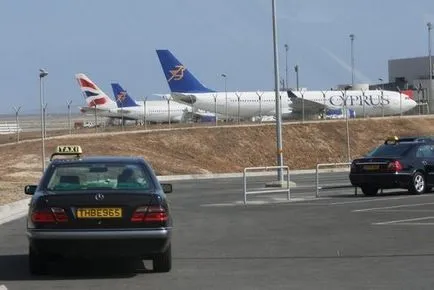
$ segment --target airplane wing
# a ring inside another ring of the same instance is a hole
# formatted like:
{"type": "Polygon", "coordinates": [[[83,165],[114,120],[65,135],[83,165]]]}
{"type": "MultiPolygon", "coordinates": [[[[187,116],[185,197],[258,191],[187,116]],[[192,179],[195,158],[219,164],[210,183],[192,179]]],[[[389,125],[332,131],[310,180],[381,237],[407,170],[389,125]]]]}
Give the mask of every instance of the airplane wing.
{"type": "Polygon", "coordinates": [[[302,98],[296,95],[291,91],[288,91],[288,95],[291,102],[292,113],[301,113],[303,110],[303,101],[304,103],[304,111],[308,113],[319,113],[323,111],[327,108],[324,104],[305,99],[302,98]]]}

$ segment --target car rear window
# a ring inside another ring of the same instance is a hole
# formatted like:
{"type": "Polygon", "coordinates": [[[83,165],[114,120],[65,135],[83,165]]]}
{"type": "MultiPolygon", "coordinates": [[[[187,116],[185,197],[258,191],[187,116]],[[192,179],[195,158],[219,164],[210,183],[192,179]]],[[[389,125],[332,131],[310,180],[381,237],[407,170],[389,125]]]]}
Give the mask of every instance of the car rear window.
{"type": "Polygon", "coordinates": [[[47,184],[47,190],[54,191],[75,191],[98,190],[148,190],[153,188],[152,179],[149,172],[142,166],[138,164],[133,164],[92,163],[70,164],[66,163],[56,165],[52,172],[47,184]]]}
{"type": "Polygon", "coordinates": [[[395,144],[385,144],[378,147],[366,155],[368,157],[397,157],[405,155],[411,148],[413,144],[405,143],[399,143],[395,144]]]}

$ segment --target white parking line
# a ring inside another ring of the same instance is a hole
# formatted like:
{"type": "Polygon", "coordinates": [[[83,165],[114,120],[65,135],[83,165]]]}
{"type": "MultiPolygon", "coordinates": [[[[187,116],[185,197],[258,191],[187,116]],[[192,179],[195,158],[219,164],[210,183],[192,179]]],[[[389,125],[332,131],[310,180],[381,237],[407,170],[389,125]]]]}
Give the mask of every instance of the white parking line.
{"type": "Polygon", "coordinates": [[[431,203],[408,204],[404,205],[400,205],[383,207],[370,208],[354,210],[351,212],[365,212],[379,210],[392,209],[399,208],[412,207],[428,205],[433,205],[434,203],[434,202],[430,202],[431,203]]]}
{"type": "Polygon", "coordinates": [[[383,225],[396,224],[400,224],[413,221],[419,221],[423,220],[434,219],[434,216],[430,216],[426,217],[416,218],[408,219],[398,220],[388,221],[384,222],[372,223],[374,225],[383,225]]]}
{"type": "Polygon", "coordinates": [[[428,197],[428,195],[417,195],[415,196],[410,196],[392,197],[385,197],[377,198],[367,199],[352,201],[340,202],[330,203],[330,205],[338,205],[362,203],[373,202],[381,201],[385,201],[396,200],[413,198],[428,197]]]}

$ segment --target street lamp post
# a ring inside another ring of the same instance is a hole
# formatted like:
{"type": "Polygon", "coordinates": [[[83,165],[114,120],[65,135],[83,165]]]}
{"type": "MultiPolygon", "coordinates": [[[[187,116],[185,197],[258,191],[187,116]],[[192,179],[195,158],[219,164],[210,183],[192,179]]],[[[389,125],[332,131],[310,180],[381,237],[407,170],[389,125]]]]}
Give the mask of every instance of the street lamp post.
{"type": "MultiPolygon", "coordinates": [[[[273,34],[273,41],[274,63],[274,71],[275,93],[275,98],[276,120],[276,137],[277,166],[283,166],[283,154],[282,141],[281,108],[280,104],[279,83],[279,77],[278,58],[277,35],[276,10],[275,0],[272,0],[272,12],[273,34]]],[[[278,171],[278,181],[283,183],[283,172],[281,167],[278,171]]]]}
{"type": "Polygon", "coordinates": [[[382,88],[381,90],[380,103],[381,104],[382,112],[382,117],[383,117],[385,116],[384,111],[384,104],[383,100],[384,96],[384,92],[382,88]]]}
{"type": "MultiPolygon", "coordinates": [[[[97,132],[97,126],[98,122],[97,115],[97,107],[96,107],[97,105],[94,99],[92,102],[92,103],[94,107],[94,113],[95,125],[94,123],[95,128],[95,132],[97,132]]],[[[122,115],[122,111],[121,109],[121,113],[122,115]]]]}
{"type": "Polygon", "coordinates": [[[429,22],[427,23],[428,33],[428,45],[429,63],[429,94],[428,99],[431,104],[432,102],[431,98],[432,96],[432,78],[433,70],[431,54],[431,34],[432,26],[431,22],[429,22]]]}
{"type": "Polygon", "coordinates": [[[43,83],[42,79],[48,75],[47,71],[43,69],[39,69],[40,73],[39,72],[40,86],[40,101],[41,121],[41,132],[42,150],[41,148],[42,154],[42,172],[46,171],[45,170],[45,141],[44,122],[44,107],[43,109],[44,103],[43,84],[43,83]]]}
{"type": "Polygon", "coordinates": [[[352,78],[352,90],[354,87],[354,54],[353,45],[355,36],[354,34],[350,34],[349,36],[351,41],[351,62],[352,78]]]}
{"type": "Polygon", "coordinates": [[[228,104],[227,87],[227,75],[224,73],[221,74],[221,75],[224,79],[225,95],[226,100],[225,101],[225,115],[226,117],[225,122],[228,122],[228,104]]]}
{"type": "Polygon", "coordinates": [[[323,119],[325,119],[327,114],[326,96],[327,91],[321,91],[323,98],[323,104],[324,108],[323,119]]]}
{"type": "Polygon", "coordinates": [[[19,136],[20,138],[19,134],[20,130],[18,114],[21,108],[21,106],[17,107],[14,106],[13,108],[15,112],[16,122],[16,133],[17,137],[16,141],[18,144],[19,140],[19,136]]]}
{"type": "Polygon", "coordinates": [[[71,106],[72,100],[68,100],[70,101],[67,101],[68,115],[68,122],[69,134],[72,134],[71,119],[71,106]]]}
{"type": "Polygon", "coordinates": [[[365,117],[365,91],[366,90],[362,89],[362,113],[364,119],[365,117]]]}
{"type": "Polygon", "coordinates": [[[286,44],[284,45],[285,49],[285,84],[284,88],[287,89],[288,89],[288,52],[289,48],[288,44],[286,44]]]}

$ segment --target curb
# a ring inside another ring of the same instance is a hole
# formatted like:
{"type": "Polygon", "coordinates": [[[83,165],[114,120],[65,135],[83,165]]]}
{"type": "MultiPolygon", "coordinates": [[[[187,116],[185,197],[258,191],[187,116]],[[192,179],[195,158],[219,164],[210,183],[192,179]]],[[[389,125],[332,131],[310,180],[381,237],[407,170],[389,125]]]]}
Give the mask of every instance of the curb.
{"type": "Polygon", "coordinates": [[[22,217],[26,215],[30,199],[31,198],[29,198],[17,201],[7,204],[0,206],[0,225],[8,222],[22,217]]]}

